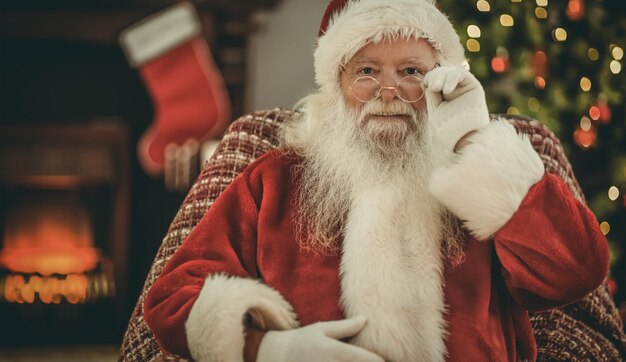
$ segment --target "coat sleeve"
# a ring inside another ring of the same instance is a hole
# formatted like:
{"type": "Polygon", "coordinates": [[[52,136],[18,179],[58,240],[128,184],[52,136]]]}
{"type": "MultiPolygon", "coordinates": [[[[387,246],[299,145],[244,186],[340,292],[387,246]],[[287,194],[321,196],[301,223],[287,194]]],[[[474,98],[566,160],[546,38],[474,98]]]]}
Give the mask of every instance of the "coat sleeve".
{"type": "Polygon", "coordinates": [[[601,284],[608,271],[608,246],[591,211],[573,196],[563,181],[555,175],[546,173],[542,162],[525,135],[518,135],[513,127],[506,121],[500,120],[492,123],[470,138],[470,144],[462,150],[453,163],[435,171],[429,183],[430,190],[437,199],[464,222],[465,227],[479,240],[494,239],[495,250],[501,264],[506,285],[516,302],[528,310],[538,310],[547,309],[573,302],[583,297],[601,284]]]}
{"type": "Polygon", "coordinates": [[[596,218],[586,206],[574,198],[567,186],[561,179],[552,174],[545,174],[541,181],[532,187],[511,219],[494,234],[495,250],[502,266],[502,272],[509,291],[518,304],[531,311],[544,310],[568,304],[582,298],[597,288],[607,275],[609,264],[608,244],[600,230],[596,218]]]}
{"type": "Polygon", "coordinates": [[[193,358],[197,361],[241,360],[244,343],[244,331],[243,320],[249,315],[260,328],[284,329],[293,327],[295,320],[291,307],[278,292],[257,280],[256,251],[258,207],[248,188],[247,176],[244,172],[221,194],[173,256],[149,291],[144,306],[144,316],[160,347],[167,352],[193,358]]]}

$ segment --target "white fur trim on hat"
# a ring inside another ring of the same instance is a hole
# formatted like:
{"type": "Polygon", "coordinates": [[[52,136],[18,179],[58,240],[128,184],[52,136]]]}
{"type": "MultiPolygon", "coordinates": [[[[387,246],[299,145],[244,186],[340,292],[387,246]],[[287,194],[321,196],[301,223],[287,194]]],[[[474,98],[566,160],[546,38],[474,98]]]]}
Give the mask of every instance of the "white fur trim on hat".
{"type": "Polygon", "coordinates": [[[210,361],[243,361],[243,350],[245,342],[244,327],[244,320],[247,313],[252,317],[254,325],[261,329],[268,330],[283,330],[297,327],[298,323],[291,306],[277,291],[255,280],[216,274],[206,278],[205,283],[191,310],[185,326],[189,350],[194,360],[199,362],[210,361]]]}
{"type": "Polygon", "coordinates": [[[526,135],[518,135],[514,127],[506,120],[498,120],[481,129],[469,139],[471,143],[462,149],[455,163],[434,171],[429,182],[429,190],[439,201],[464,222],[466,226],[475,237],[480,240],[488,239],[512,217],[532,186],[541,180],[545,172],[543,162],[532,146],[526,135]]]}
{"type": "Polygon", "coordinates": [[[336,90],[339,86],[339,73],[340,65],[351,59],[354,54],[369,42],[378,42],[389,36],[399,36],[403,38],[425,38],[438,51],[440,65],[462,65],[465,61],[464,50],[456,33],[448,18],[433,5],[432,1],[424,0],[361,0],[357,1],[349,1],[344,8],[331,18],[328,27],[325,32],[318,40],[314,56],[316,80],[322,90],[336,90]]]}

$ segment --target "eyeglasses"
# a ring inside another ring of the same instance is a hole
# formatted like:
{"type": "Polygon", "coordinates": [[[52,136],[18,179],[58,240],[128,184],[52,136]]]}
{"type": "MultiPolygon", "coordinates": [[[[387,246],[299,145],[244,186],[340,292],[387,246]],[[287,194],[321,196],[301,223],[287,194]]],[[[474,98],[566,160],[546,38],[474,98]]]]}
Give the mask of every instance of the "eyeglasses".
{"type": "Polygon", "coordinates": [[[383,87],[376,78],[368,76],[360,76],[353,81],[350,88],[355,98],[361,102],[366,103],[370,102],[380,97],[383,89],[394,90],[399,99],[407,103],[415,103],[424,97],[424,89],[421,77],[411,75],[407,75],[399,80],[395,87],[383,87]]]}

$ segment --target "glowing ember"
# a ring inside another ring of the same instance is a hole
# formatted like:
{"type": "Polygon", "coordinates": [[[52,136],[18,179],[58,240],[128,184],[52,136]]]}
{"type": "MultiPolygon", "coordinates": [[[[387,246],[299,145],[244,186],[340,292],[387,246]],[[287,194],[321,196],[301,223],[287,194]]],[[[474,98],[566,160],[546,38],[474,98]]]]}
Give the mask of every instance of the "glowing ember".
{"type": "Polygon", "coordinates": [[[84,274],[72,274],[65,276],[43,276],[33,275],[29,276],[20,274],[10,274],[0,282],[3,287],[0,291],[0,296],[8,302],[15,303],[33,303],[38,300],[46,304],[59,304],[64,300],[71,304],[85,303],[91,299],[99,297],[108,297],[114,295],[114,285],[112,277],[101,274],[90,275],[84,274]]]}

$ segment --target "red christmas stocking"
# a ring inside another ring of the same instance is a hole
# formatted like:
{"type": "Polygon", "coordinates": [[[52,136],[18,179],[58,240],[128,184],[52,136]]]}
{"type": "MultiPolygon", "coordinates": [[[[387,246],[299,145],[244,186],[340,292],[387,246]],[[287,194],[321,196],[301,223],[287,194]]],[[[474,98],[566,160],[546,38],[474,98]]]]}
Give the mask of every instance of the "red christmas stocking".
{"type": "Polygon", "coordinates": [[[216,137],[224,131],[230,116],[230,104],[223,79],[211,57],[209,48],[201,35],[201,29],[193,8],[190,4],[184,3],[165,10],[124,31],[120,37],[120,41],[131,64],[137,68],[153,100],[155,117],[154,121],[141,137],[137,149],[140,162],[146,172],[156,176],[163,172],[166,146],[172,143],[181,145],[190,139],[201,140],[216,137]]]}

